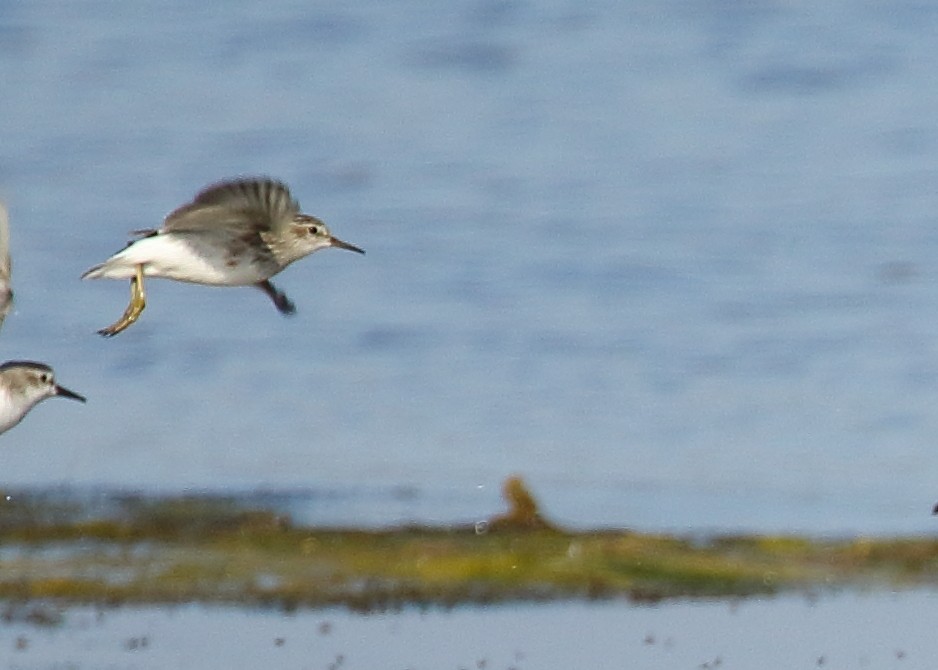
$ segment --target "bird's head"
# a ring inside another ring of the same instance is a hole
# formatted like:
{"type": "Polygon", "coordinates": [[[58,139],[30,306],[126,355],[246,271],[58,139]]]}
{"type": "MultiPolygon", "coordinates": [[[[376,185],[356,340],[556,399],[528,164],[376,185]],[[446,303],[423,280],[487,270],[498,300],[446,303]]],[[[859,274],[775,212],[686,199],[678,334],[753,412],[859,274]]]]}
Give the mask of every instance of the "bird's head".
{"type": "Polygon", "coordinates": [[[333,247],[352,251],[357,253],[364,254],[364,250],[356,246],[343,241],[333,236],[328,228],[322,221],[315,217],[303,214],[296,214],[293,219],[290,226],[291,246],[299,259],[322,248],[333,247]]]}
{"type": "Polygon", "coordinates": [[[30,361],[10,361],[0,366],[0,372],[3,376],[8,388],[13,395],[18,395],[24,398],[30,406],[49,397],[60,396],[82,402],[87,401],[84,397],[58,384],[55,380],[52,368],[44,364],[30,361]]]}

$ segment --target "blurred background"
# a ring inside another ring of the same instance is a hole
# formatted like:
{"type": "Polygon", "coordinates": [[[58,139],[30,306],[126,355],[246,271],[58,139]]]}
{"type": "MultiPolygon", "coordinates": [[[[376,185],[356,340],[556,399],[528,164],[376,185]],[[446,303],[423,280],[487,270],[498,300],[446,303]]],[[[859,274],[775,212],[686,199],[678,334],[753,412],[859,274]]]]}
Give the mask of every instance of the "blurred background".
{"type": "Polygon", "coordinates": [[[938,9],[918,2],[612,2],[461,0],[437,5],[418,2],[88,2],[0,0],[0,195],[10,204],[16,304],[0,335],[2,359],[37,359],[55,366],[60,383],[88,396],[88,405],[49,400],[0,440],[0,487],[162,491],[295,491],[308,497],[312,521],[364,524],[484,519],[500,507],[500,484],[510,473],[523,475],[552,518],[563,523],[691,531],[729,530],[886,533],[935,532],[930,510],[938,491],[938,9]],[[268,174],[289,182],[304,209],[368,254],[324,251],[287,269],[276,281],[298,305],[298,315],[285,320],[259,291],[148,282],[149,306],[138,324],[110,341],[94,333],[120,316],[129,295],[126,281],[80,282],[80,273],[122,247],[130,230],[153,226],[207,184],[229,176],[268,174]]]}

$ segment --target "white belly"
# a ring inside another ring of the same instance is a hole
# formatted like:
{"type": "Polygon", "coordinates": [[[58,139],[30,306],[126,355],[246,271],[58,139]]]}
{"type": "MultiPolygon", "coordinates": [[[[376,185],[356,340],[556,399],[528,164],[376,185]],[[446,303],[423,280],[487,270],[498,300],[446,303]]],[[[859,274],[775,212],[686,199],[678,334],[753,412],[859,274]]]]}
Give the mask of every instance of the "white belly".
{"type": "Polygon", "coordinates": [[[26,414],[32,405],[27,406],[20,402],[14,402],[10,396],[6,391],[0,390],[0,433],[4,432],[16,425],[26,414]]]}
{"type": "Polygon", "coordinates": [[[130,279],[135,275],[137,265],[144,265],[144,275],[200,284],[238,286],[254,284],[270,277],[272,268],[249,263],[254,254],[232,257],[222,248],[201,246],[197,251],[184,239],[171,234],[160,234],[138,240],[106,261],[99,269],[88,276],[93,278],[130,279]]]}

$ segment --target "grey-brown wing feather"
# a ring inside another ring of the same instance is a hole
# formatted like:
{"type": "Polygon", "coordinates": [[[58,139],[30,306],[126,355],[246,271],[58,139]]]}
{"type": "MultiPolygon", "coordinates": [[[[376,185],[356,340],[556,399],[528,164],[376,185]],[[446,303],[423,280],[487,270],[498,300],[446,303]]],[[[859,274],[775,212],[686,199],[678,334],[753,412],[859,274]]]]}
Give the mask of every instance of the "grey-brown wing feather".
{"type": "Polygon", "coordinates": [[[11,260],[9,242],[9,219],[8,210],[4,202],[0,201],[0,279],[9,282],[11,275],[11,260]]]}
{"type": "Polygon", "coordinates": [[[285,228],[299,211],[299,206],[284,183],[270,179],[241,179],[219,183],[209,187],[198,194],[193,201],[175,210],[167,216],[163,227],[164,231],[203,231],[207,229],[223,227],[233,231],[279,231],[285,228]]]}
{"type": "Polygon", "coordinates": [[[0,326],[12,307],[13,295],[11,287],[12,264],[9,245],[10,241],[9,234],[9,214],[5,203],[0,202],[0,326]]]}

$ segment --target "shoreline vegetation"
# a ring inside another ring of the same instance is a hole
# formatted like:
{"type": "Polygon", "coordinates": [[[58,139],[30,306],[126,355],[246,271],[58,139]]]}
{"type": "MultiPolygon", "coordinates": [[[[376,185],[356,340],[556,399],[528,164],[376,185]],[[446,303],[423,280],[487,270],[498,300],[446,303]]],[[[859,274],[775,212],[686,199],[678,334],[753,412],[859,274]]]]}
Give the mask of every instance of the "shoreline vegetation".
{"type": "Polygon", "coordinates": [[[416,606],[449,606],[502,602],[626,598],[643,604],[673,598],[735,598],[798,591],[811,595],[842,588],[909,588],[938,585],[938,540],[929,537],[824,539],[797,536],[721,535],[704,538],[615,530],[568,530],[551,523],[520,478],[511,476],[503,485],[508,510],[481,523],[450,526],[405,526],[374,530],[305,527],[272,506],[250,504],[225,496],[122,497],[107,514],[96,512],[94,505],[26,493],[0,496],[0,599],[10,607],[36,601],[107,606],[186,603],[279,607],[286,610],[335,606],[370,611],[416,606]]]}

